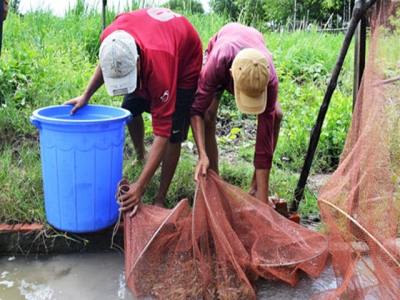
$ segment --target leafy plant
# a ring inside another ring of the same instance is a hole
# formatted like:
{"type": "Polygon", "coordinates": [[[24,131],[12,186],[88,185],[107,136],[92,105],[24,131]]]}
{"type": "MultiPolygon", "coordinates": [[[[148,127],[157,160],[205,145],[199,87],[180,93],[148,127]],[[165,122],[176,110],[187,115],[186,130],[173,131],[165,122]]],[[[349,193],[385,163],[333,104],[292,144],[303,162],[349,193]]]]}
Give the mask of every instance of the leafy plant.
{"type": "MultiPolygon", "coordinates": [[[[64,18],[57,17],[46,11],[29,13],[22,17],[11,11],[4,25],[2,57],[0,61],[0,126],[2,130],[2,142],[0,146],[0,170],[8,170],[0,175],[1,222],[45,222],[40,155],[37,129],[30,123],[29,118],[34,109],[60,104],[81,94],[89,81],[97,64],[98,39],[102,24],[102,16],[94,11],[84,10],[77,13],[68,12],[64,18]]],[[[315,122],[330,74],[343,39],[343,35],[331,35],[312,31],[289,33],[265,33],[266,44],[273,56],[280,84],[279,97],[284,115],[270,179],[270,193],[291,200],[308,145],[310,133],[315,122]]],[[[217,128],[220,154],[220,176],[231,183],[248,191],[254,169],[253,164],[256,117],[242,114],[237,110],[234,98],[225,92],[220,103],[217,128]]],[[[312,171],[330,171],[334,169],[342,148],[351,116],[351,74],[352,62],[350,57],[344,65],[340,83],[333,97],[327,114],[312,171]]],[[[195,187],[193,169],[198,160],[192,132],[190,130],[188,139],[182,148],[181,158],[167,197],[172,205],[184,197],[191,198],[195,187]]],[[[187,16],[199,33],[205,48],[210,38],[225,24],[231,20],[229,16],[210,13],[205,15],[191,14],[187,16]]],[[[124,174],[132,183],[140,173],[140,166],[131,166],[136,156],[127,129],[125,134],[124,174]]],[[[109,97],[103,86],[91,97],[91,103],[115,106],[121,106],[121,97],[109,97]]],[[[151,204],[159,185],[159,170],[144,194],[145,201],[151,204]]],[[[150,114],[144,114],[146,146],[151,147],[153,137],[150,114]]],[[[107,10],[108,22],[118,13],[107,10]]],[[[315,202],[315,195],[305,193],[311,203],[315,202]]],[[[314,211],[315,207],[310,205],[305,211],[314,211]]]]}

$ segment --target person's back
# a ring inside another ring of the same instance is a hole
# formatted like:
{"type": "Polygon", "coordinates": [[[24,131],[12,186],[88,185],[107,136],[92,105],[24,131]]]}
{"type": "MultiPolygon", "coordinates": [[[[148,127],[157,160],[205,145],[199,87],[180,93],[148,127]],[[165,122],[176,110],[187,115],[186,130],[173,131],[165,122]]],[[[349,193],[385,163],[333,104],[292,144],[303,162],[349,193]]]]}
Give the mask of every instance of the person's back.
{"type": "Polygon", "coordinates": [[[175,110],[177,89],[190,90],[196,88],[202,60],[202,44],[198,33],[185,17],[165,8],[146,8],[120,14],[103,32],[101,36],[102,43],[110,34],[118,30],[122,30],[133,36],[140,51],[140,85],[136,88],[135,93],[143,98],[151,101],[150,111],[152,115],[153,130],[156,135],[169,136],[172,122],[171,117],[175,110]]]}
{"type": "MultiPolygon", "coordinates": [[[[229,23],[223,27],[211,38],[205,51],[206,61],[202,71],[199,76],[198,89],[196,93],[194,102],[191,109],[192,114],[204,115],[205,111],[210,104],[218,86],[227,91],[233,95],[233,80],[229,73],[233,61],[239,51],[244,48],[252,48],[257,50],[268,58],[270,66],[270,72],[269,93],[273,90],[277,93],[278,79],[271,54],[266,47],[263,35],[254,28],[237,23],[229,23]]],[[[271,95],[269,99],[277,97],[271,95]]],[[[273,103],[270,101],[270,105],[273,103]]]]}
{"type": "Polygon", "coordinates": [[[199,61],[194,65],[191,53],[197,48],[202,49],[201,40],[196,30],[185,17],[170,10],[157,8],[145,8],[130,12],[119,14],[113,23],[108,26],[103,32],[101,38],[102,41],[111,33],[116,30],[124,30],[135,38],[135,41],[141,50],[141,60],[144,68],[159,71],[159,66],[155,65],[155,62],[167,59],[174,59],[178,69],[178,77],[174,79],[178,81],[178,88],[191,89],[197,85],[198,75],[199,61]],[[164,56],[172,56],[168,58],[164,56]]]}

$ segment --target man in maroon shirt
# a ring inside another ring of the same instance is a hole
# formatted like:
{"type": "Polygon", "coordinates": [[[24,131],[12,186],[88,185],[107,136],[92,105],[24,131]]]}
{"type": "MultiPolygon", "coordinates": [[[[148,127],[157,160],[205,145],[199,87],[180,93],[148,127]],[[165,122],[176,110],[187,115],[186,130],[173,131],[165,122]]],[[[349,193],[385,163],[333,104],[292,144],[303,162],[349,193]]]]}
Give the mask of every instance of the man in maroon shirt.
{"type": "Polygon", "coordinates": [[[270,206],[275,207],[274,201],[279,200],[275,197],[269,197],[269,178],[273,155],[277,142],[281,120],[283,115],[278,100],[278,79],[271,55],[267,48],[262,34],[253,28],[236,23],[229,23],[220,29],[210,40],[205,53],[205,62],[199,77],[198,87],[191,110],[191,124],[199,153],[199,160],[195,170],[195,180],[199,181],[199,176],[205,176],[209,167],[218,173],[218,151],[215,136],[217,112],[220,98],[225,89],[234,96],[239,109],[246,114],[258,114],[258,124],[254,160],[255,170],[250,190],[251,194],[270,206]]]}
{"type": "Polygon", "coordinates": [[[142,195],[154,173],[162,161],[161,180],[159,189],[153,203],[158,206],[165,206],[165,197],[174,174],[180,156],[181,144],[187,137],[189,122],[189,112],[197,86],[198,76],[201,69],[202,55],[202,44],[199,36],[195,29],[185,17],[165,8],[146,8],[127,13],[121,13],[103,32],[101,36],[100,61],[91,80],[82,95],[64,103],[74,105],[71,114],[81,107],[87,104],[91,96],[105,83],[107,91],[111,96],[124,95],[122,107],[127,109],[133,114],[133,119],[128,125],[129,132],[135,148],[138,160],[146,161],[142,172],[137,181],[130,185],[130,191],[119,198],[122,211],[130,210],[140,202],[142,195]],[[155,139],[148,154],[145,148],[144,139],[144,123],[142,117],[142,112],[150,112],[152,117],[152,123],[155,139]]]}

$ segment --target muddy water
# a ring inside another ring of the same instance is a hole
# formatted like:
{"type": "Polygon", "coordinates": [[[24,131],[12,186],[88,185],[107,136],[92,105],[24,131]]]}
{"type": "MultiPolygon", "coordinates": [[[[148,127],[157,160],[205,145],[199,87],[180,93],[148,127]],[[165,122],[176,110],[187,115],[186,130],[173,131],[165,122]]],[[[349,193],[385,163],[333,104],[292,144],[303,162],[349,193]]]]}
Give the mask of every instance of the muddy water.
{"type": "MultiPolygon", "coordinates": [[[[0,300],[91,300],[136,299],[130,289],[125,285],[124,270],[124,256],[122,252],[114,251],[110,252],[90,253],[79,253],[54,255],[20,256],[0,256],[0,300]]],[[[262,279],[258,280],[258,299],[286,299],[307,300],[320,291],[336,288],[336,283],[332,269],[328,261],[324,271],[318,279],[314,279],[306,275],[302,275],[297,288],[293,288],[289,284],[278,281],[269,281],[262,279]]]]}
{"type": "Polygon", "coordinates": [[[7,256],[0,258],[0,300],[18,300],[22,299],[33,300],[72,300],[77,299],[82,300],[101,299],[135,299],[129,289],[124,282],[124,255],[116,252],[106,252],[102,253],[78,253],[58,255],[42,255],[25,257],[23,256],[7,256]]]}

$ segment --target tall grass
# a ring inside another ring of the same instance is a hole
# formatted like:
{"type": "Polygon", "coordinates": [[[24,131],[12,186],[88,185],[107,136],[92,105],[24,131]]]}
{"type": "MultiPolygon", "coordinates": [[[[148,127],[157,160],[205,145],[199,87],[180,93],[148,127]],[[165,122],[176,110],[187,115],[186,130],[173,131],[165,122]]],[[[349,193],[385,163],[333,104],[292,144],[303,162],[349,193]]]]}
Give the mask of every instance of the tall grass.
{"type": "MultiPolygon", "coordinates": [[[[44,222],[44,216],[40,153],[37,129],[28,121],[32,111],[38,108],[60,104],[82,93],[93,73],[97,60],[102,21],[101,13],[80,7],[72,7],[63,18],[55,16],[47,11],[34,12],[21,16],[11,12],[4,24],[2,53],[0,61],[0,126],[2,133],[0,148],[0,222],[44,222]]],[[[332,70],[343,40],[343,35],[322,34],[315,31],[288,33],[264,33],[267,46],[273,55],[280,82],[279,98],[284,112],[283,121],[271,177],[271,194],[276,194],[291,201],[308,145],[310,131],[314,123],[332,70]]],[[[340,82],[329,109],[314,163],[313,172],[328,171],[334,169],[342,148],[350,120],[352,96],[352,58],[350,54],[343,68],[340,82]]],[[[184,145],[180,162],[167,197],[173,205],[182,198],[192,198],[194,190],[193,171],[197,159],[192,135],[184,145]]],[[[249,188],[252,172],[252,157],[254,149],[254,140],[236,146],[237,155],[235,165],[221,158],[221,176],[229,182],[245,189],[249,188]]],[[[186,15],[198,31],[205,48],[211,36],[229,21],[226,17],[213,14],[201,15],[186,15]]],[[[133,182],[139,173],[129,167],[135,156],[129,136],[126,132],[124,175],[133,182]]],[[[256,122],[255,118],[242,115],[236,110],[232,96],[225,94],[221,105],[231,116],[233,122],[251,121],[256,122]]],[[[91,98],[91,103],[115,106],[120,106],[122,97],[110,98],[103,87],[91,98]]],[[[151,203],[158,185],[158,172],[145,192],[145,201],[151,203]]],[[[145,116],[147,144],[150,145],[153,137],[151,129],[150,116],[145,116]]],[[[316,194],[306,193],[307,203],[312,203],[308,211],[316,211],[316,194]]],[[[221,153],[232,147],[231,143],[220,140],[221,153]]],[[[106,16],[108,25],[118,12],[108,10],[106,16]]],[[[125,11],[140,7],[143,3],[121,9],[125,11]]]]}

